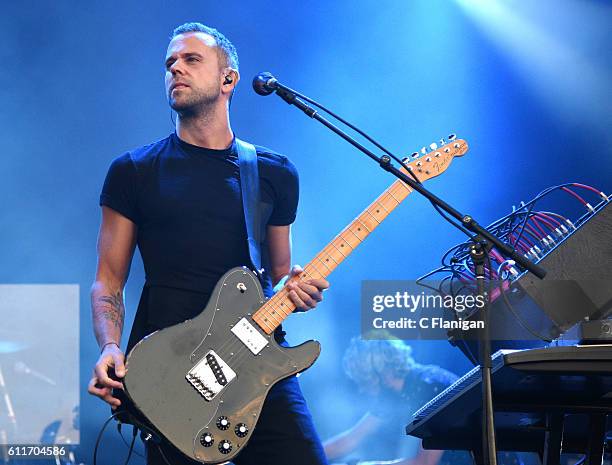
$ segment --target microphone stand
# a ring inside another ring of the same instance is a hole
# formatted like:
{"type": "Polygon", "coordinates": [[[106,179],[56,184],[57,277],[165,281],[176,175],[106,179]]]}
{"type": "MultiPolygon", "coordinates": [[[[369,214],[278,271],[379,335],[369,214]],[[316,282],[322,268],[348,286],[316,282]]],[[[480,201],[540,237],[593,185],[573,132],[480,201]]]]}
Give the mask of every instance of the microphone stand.
{"type": "Polygon", "coordinates": [[[428,190],[419,182],[408,176],[392,165],[390,156],[386,155],[379,157],[346,133],[322,116],[316,110],[300,99],[300,97],[312,101],[308,98],[274,80],[274,90],[285,102],[298,108],[311,118],[316,120],[348,142],[370,158],[378,163],[381,168],[395,176],[452,217],[459,221],[464,228],[474,233],[476,237],[470,238],[475,241],[470,254],[475,266],[477,282],[477,291],[484,299],[485,304],[481,310],[481,314],[484,324],[484,328],[480,333],[479,347],[481,367],[483,400],[482,404],[483,414],[482,453],[485,463],[492,465],[497,465],[497,460],[491,378],[491,356],[488,303],[489,299],[485,289],[485,269],[484,265],[488,260],[488,252],[494,247],[502,254],[542,280],[546,274],[545,270],[524,257],[477,223],[471,215],[463,214],[428,190]]]}

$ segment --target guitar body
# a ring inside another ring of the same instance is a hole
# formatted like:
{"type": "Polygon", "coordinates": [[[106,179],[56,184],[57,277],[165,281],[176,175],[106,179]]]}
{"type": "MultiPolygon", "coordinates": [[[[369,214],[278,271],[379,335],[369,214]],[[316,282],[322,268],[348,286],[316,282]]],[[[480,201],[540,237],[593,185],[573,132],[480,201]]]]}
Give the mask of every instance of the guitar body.
{"type": "Polygon", "coordinates": [[[279,346],[272,334],[268,335],[252,320],[252,316],[265,300],[261,286],[256,276],[246,268],[234,268],[227,272],[217,284],[205,309],[195,318],[151,334],[137,344],[128,355],[126,361],[127,373],[124,379],[125,392],[139,412],[145,416],[158,432],[189,458],[208,464],[216,464],[230,461],[245,447],[257,423],[266,395],[276,382],[309,368],[320,354],[320,344],[313,340],[292,348],[279,346]]]}

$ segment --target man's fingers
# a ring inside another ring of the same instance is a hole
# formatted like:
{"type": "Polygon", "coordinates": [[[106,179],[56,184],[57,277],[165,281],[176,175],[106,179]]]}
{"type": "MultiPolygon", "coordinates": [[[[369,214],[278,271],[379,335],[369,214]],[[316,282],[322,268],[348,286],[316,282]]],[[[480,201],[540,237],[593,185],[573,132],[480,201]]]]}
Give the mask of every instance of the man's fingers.
{"type": "Polygon", "coordinates": [[[299,265],[293,265],[290,271],[289,277],[291,278],[292,277],[297,276],[303,272],[303,270],[301,266],[299,265]]]}
{"type": "Polygon", "coordinates": [[[306,281],[307,283],[316,287],[321,291],[329,288],[330,287],[330,283],[326,280],[321,278],[314,278],[306,281]]]}
{"type": "Polygon", "coordinates": [[[295,304],[297,309],[305,310],[309,310],[316,307],[317,303],[323,300],[322,292],[329,287],[329,282],[321,278],[309,278],[308,274],[303,275],[306,279],[296,278],[305,271],[298,265],[294,265],[291,269],[289,277],[290,278],[286,285],[287,290],[291,301],[295,304]]]}
{"type": "Polygon", "coordinates": [[[100,387],[102,385],[98,385],[98,381],[97,377],[93,377],[90,381],[88,385],[88,393],[96,396],[100,397],[104,395],[104,391],[109,388],[100,387]]]}
{"type": "Polygon", "coordinates": [[[305,303],[298,295],[295,290],[290,290],[288,295],[293,303],[296,307],[297,309],[308,310],[309,308],[305,303]]]}
{"type": "Polygon", "coordinates": [[[124,377],[125,373],[124,358],[122,353],[118,354],[113,354],[114,367],[115,375],[120,378],[124,377]]]}
{"type": "Polygon", "coordinates": [[[110,364],[105,360],[98,363],[94,370],[96,376],[99,384],[105,387],[111,387],[120,389],[124,388],[121,382],[111,379],[108,375],[108,369],[112,368],[112,364],[110,364]]]}
{"type": "Polygon", "coordinates": [[[111,378],[105,373],[102,375],[98,374],[98,371],[96,371],[96,374],[98,378],[98,384],[104,387],[108,387],[112,388],[123,389],[123,384],[119,381],[114,380],[111,378]]]}
{"type": "Polygon", "coordinates": [[[113,407],[113,410],[121,405],[121,401],[118,399],[114,397],[110,393],[101,398],[113,407]]]}
{"type": "Polygon", "coordinates": [[[315,307],[317,302],[307,293],[302,290],[299,286],[293,284],[290,288],[289,295],[295,305],[296,304],[300,308],[307,310],[315,307]]]}
{"type": "Polygon", "coordinates": [[[121,401],[118,399],[112,396],[112,388],[103,386],[99,382],[98,377],[93,377],[90,381],[88,388],[88,392],[93,395],[100,398],[114,407],[117,407],[121,405],[121,401]]]}
{"type": "Polygon", "coordinates": [[[303,292],[309,296],[313,300],[317,302],[322,301],[322,294],[320,290],[316,287],[305,282],[299,282],[294,288],[303,292]]]}

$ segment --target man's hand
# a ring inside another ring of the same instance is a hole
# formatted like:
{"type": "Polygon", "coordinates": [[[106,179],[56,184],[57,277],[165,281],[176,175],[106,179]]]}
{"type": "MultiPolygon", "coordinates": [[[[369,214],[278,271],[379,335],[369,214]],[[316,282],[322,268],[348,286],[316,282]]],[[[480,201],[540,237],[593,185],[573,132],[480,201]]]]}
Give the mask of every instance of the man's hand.
{"type": "Polygon", "coordinates": [[[325,289],[329,288],[329,282],[323,278],[303,279],[299,279],[299,275],[305,271],[298,265],[294,265],[291,270],[287,282],[286,287],[288,290],[288,295],[295,306],[297,311],[307,311],[316,307],[318,303],[322,301],[323,297],[322,294],[325,289]]]}
{"type": "Polygon", "coordinates": [[[125,376],[124,355],[120,348],[114,344],[109,344],[103,350],[94,369],[93,376],[89,383],[88,388],[89,393],[100,398],[111,405],[114,410],[121,405],[121,401],[112,396],[112,388],[123,389],[122,383],[111,377],[122,378],[125,376]]]}

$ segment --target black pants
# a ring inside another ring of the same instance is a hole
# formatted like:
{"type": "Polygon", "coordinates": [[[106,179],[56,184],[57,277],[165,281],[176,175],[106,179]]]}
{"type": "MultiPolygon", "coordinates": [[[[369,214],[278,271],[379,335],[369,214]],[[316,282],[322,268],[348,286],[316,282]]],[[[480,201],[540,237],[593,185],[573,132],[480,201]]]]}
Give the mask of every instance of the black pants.
{"type": "MultiPolygon", "coordinates": [[[[323,465],[327,464],[322,445],[314,427],[312,419],[299,385],[297,378],[294,376],[280,382],[273,387],[263,406],[261,415],[254,432],[247,446],[236,458],[233,463],[237,465],[323,465]]],[[[164,443],[162,450],[170,465],[194,465],[200,463],[188,459],[172,446],[164,443]]],[[[147,444],[147,465],[167,465],[159,450],[159,446],[152,444],[147,444]]]]}

